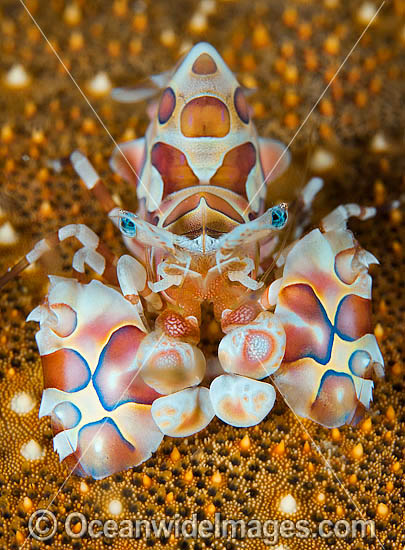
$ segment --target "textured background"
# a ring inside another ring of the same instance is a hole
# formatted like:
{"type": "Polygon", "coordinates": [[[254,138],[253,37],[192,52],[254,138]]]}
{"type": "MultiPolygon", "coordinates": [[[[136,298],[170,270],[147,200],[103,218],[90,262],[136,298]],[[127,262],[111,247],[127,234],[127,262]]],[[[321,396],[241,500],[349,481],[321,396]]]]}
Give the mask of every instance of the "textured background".
{"type": "MultiPolygon", "coordinates": [[[[346,492],[332,475],[301,425],[280,399],[268,418],[255,428],[237,430],[214,420],[206,430],[186,440],[166,439],[156,454],[142,466],[99,482],[70,477],[50,507],[58,517],[58,531],[51,543],[26,542],[25,548],[146,548],[215,549],[266,548],[261,540],[160,540],[140,541],[83,539],[74,543],[63,534],[63,520],[71,510],[83,511],[89,518],[108,518],[110,501],[119,500],[123,509],[118,518],[172,517],[176,512],[186,519],[196,511],[200,519],[219,512],[227,519],[310,519],[314,526],[323,519],[367,517],[376,521],[377,533],[386,550],[402,547],[405,493],[403,477],[404,448],[404,339],[405,305],[403,243],[405,224],[402,204],[392,210],[389,204],[405,195],[403,148],[404,110],[399,101],[404,97],[405,2],[388,1],[291,147],[296,163],[289,176],[293,186],[302,184],[305,165],[307,177],[319,170],[319,154],[326,151],[329,163],[323,174],[327,184],[316,204],[314,222],[341,202],[354,201],[379,207],[376,219],[350,224],[361,244],[379,258],[382,265],[374,269],[374,320],[386,364],[387,377],[377,385],[369,419],[358,427],[330,431],[305,420],[304,425],[346,488],[346,492]],[[297,514],[288,517],[280,511],[280,499],[289,493],[297,501],[297,514]]],[[[251,99],[260,133],[288,142],[368,22],[363,2],[338,0],[236,1],[80,1],[73,5],[62,0],[30,1],[26,3],[117,140],[142,136],[147,124],[145,104],[120,106],[105,96],[95,97],[87,83],[103,70],[114,85],[135,83],[150,74],[170,68],[183,50],[199,40],[211,41],[246,86],[258,88],[251,99]]],[[[76,147],[87,153],[128,210],[136,207],[135,191],[111,175],[107,162],[114,146],[17,0],[3,0],[0,7],[0,242],[0,269],[4,272],[42,236],[68,222],[86,222],[119,253],[124,251],[119,238],[68,165],[56,173],[50,161],[67,157],[76,147]],[[10,69],[20,63],[30,79],[22,90],[10,88],[10,69]]],[[[36,326],[23,320],[46,293],[46,272],[69,275],[73,249],[68,245],[3,289],[0,298],[0,549],[17,549],[25,540],[30,513],[47,505],[69,474],[53,451],[49,418],[37,420],[42,387],[41,367],[34,337],[36,326]],[[30,412],[19,415],[11,409],[12,398],[23,391],[36,403],[30,412]],[[33,438],[40,458],[29,462],[21,455],[21,447],[33,438]]],[[[341,541],[334,539],[282,540],[278,549],[381,548],[375,539],[341,541]]],[[[283,197],[284,189],[275,189],[273,195],[283,197]]]]}

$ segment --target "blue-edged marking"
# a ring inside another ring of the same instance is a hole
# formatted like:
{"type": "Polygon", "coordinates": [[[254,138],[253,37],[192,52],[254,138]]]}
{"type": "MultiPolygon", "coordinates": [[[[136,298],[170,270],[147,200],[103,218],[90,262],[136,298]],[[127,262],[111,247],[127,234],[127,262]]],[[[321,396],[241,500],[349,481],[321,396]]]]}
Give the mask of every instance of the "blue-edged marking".
{"type": "MultiPolygon", "coordinates": [[[[85,358],[77,351],[73,349],[69,348],[64,348],[64,350],[75,355],[79,358],[86,370],[87,377],[84,382],[70,389],[62,390],[68,393],[75,393],[87,387],[91,379],[91,371],[89,366],[85,358]]],[[[64,363],[64,369],[70,369],[69,362],[68,358],[64,363]]]]}
{"type": "Polygon", "coordinates": [[[354,342],[356,339],[338,330],[337,326],[338,324],[340,312],[346,300],[352,296],[356,296],[352,294],[347,294],[349,295],[344,296],[338,305],[335,316],[334,325],[334,330],[337,335],[343,340],[349,342],[354,342]]]}
{"type": "MultiPolygon", "coordinates": [[[[126,446],[129,451],[135,451],[135,447],[127,440],[124,437],[114,420],[108,417],[104,417],[98,421],[87,424],[80,429],[78,435],[78,441],[80,444],[80,437],[83,431],[84,431],[91,426],[100,426],[99,431],[96,433],[100,436],[103,436],[102,426],[108,424],[114,428],[118,434],[122,442],[122,444],[126,446]]],[[[93,478],[98,479],[113,474],[107,467],[109,458],[108,452],[101,454],[99,462],[91,465],[87,464],[86,473],[93,478]]]]}
{"type": "Polygon", "coordinates": [[[69,401],[63,401],[54,408],[53,412],[63,424],[65,430],[74,428],[80,423],[82,416],[81,412],[76,405],[69,401]],[[72,414],[73,418],[71,423],[67,423],[64,417],[66,412],[72,414]],[[65,411],[67,407],[68,411],[65,411]]]}
{"type": "MultiPolygon", "coordinates": [[[[98,363],[93,375],[92,380],[94,388],[103,407],[105,409],[110,412],[114,410],[118,407],[126,403],[130,402],[134,402],[134,400],[129,398],[127,393],[129,388],[126,388],[126,391],[121,395],[121,399],[112,403],[107,401],[103,393],[103,391],[100,385],[99,378],[103,374],[103,368],[105,356],[109,349],[111,343],[114,338],[121,330],[127,327],[122,327],[111,335],[107,343],[104,347],[100,354],[98,363]]],[[[127,367],[127,365],[123,365],[123,369],[127,367]]]]}
{"type": "MultiPolygon", "coordinates": [[[[319,397],[322,391],[322,388],[328,378],[332,377],[339,378],[347,378],[350,382],[353,388],[353,391],[356,392],[352,377],[346,373],[339,372],[331,369],[328,369],[323,375],[321,379],[316,397],[313,404],[314,406],[319,397]]],[[[339,419],[339,422],[346,423],[349,419],[352,413],[353,412],[349,410],[343,417],[339,419]]]]}

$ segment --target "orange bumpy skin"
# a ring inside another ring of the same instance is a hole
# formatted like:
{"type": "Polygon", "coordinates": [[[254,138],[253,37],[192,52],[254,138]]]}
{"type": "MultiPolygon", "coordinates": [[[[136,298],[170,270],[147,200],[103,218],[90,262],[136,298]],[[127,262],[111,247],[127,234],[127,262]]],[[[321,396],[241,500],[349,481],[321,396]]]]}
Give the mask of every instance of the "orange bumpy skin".
{"type": "MultiPolygon", "coordinates": [[[[124,236],[131,254],[108,262],[111,279],[106,276],[107,261],[97,235],[84,226],[71,225],[59,230],[59,240],[75,235],[84,246],[75,255],[73,267],[82,272],[84,261],[106,279],[108,286],[96,280],[84,285],[73,279],[52,277],[46,301],[32,312],[28,319],[41,323],[37,338],[44,374],[44,389],[39,415],[50,415],[55,434],[54,448],[76,473],[99,479],[144,462],[156,450],[165,435],[184,438],[206,427],[215,415],[233,426],[246,427],[260,423],[274,406],[277,388],[295,413],[329,427],[355,422],[372,401],[373,375],[383,374],[383,360],[371,328],[371,280],[367,266],[377,260],[361,248],[345,225],[349,216],[367,217],[371,212],[356,205],[341,206],[323,221],[323,232],[315,229],[284,250],[282,274],[267,289],[258,277],[279,245],[277,233],[287,222],[287,206],[283,203],[264,212],[265,180],[274,180],[289,166],[289,155],[280,142],[258,138],[242,88],[213,47],[203,43],[194,47],[171,75],[154,77],[163,90],[145,137],[120,145],[126,160],[116,150],[111,167],[131,183],[136,183],[135,172],[141,175],[142,183],[137,186],[139,209],[137,215],[115,208],[108,212],[124,236]],[[215,372],[200,349],[201,304],[210,303],[224,334],[219,346],[215,372]]],[[[82,154],[73,155],[74,166],[90,190],[103,188],[98,175],[82,154]]],[[[313,196],[322,185],[313,178],[302,193],[303,211],[308,211],[313,196]]],[[[26,258],[34,262],[49,244],[44,239],[26,258]]],[[[120,90],[117,97],[129,95],[120,90]]]]}

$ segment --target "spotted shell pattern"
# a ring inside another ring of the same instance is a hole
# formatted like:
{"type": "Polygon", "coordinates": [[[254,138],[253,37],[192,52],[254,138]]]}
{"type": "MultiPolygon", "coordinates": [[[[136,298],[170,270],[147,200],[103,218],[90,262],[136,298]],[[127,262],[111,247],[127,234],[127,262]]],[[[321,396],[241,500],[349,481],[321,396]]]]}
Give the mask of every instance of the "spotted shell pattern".
{"type": "MultiPolygon", "coordinates": [[[[272,384],[255,379],[263,376],[222,373],[214,379],[209,389],[197,385],[163,396],[145,383],[143,377],[135,375],[139,364],[138,350],[147,335],[136,308],[117,291],[97,281],[84,285],[72,279],[52,277],[46,302],[33,311],[28,320],[39,320],[41,327],[36,338],[41,355],[44,374],[44,389],[39,416],[50,415],[55,432],[54,448],[78,474],[101,478],[143,462],[157,449],[165,434],[174,437],[185,437],[202,429],[217,415],[223,421],[238,427],[252,426],[260,422],[271,411],[276,395],[272,384]]],[[[373,364],[384,364],[374,335],[370,331],[370,309],[371,279],[367,272],[367,263],[359,264],[357,273],[344,272],[343,265],[348,258],[352,261],[358,252],[351,232],[322,234],[318,229],[299,240],[287,255],[282,277],[272,284],[278,289],[275,316],[286,332],[285,351],[281,365],[273,374],[274,384],[294,412],[328,427],[335,427],[353,421],[361,408],[369,408],[374,383],[371,379],[373,364]]]]}
{"type": "Polygon", "coordinates": [[[282,323],[286,332],[286,348],[282,365],[274,374],[274,383],[296,414],[309,418],[330,428],[354,421],[363,408],[369,408],[374,383],[371,379],[376,366],[384,364],[371,324],[371,278],[367,271],[369,262],[376,263],[375,258],[360,250],[351,232],[346,230],[322,233],[318,230],[314,230],[300,240],[288,254],[281,279],[274,282],[278,293],[275,313],[282,323]]]}
{"type": "Polygon", "coordinates": [[[40,329],[36,336],[42,362],[44,381],[44,389],[39,416],[51,415],[55,434],[54,447],[61,460],[65,459],[76,473],[99,479],[138,464],[149,458],[162,441],[163,435],[153,420],[151,412],[151,403],[160,396],[151,387],[147,386],[134,370],[134,360],[140,343],[145,336],[145,331],[136,308],[117,291],[95,280],[85,286],[72,279],[52,277],[46,302],[31,313],[27,320],[40,321],[40,329]]]}
{"type": "MultiPolygon", "coordinates": [[[[54,432],[54,449],[76,474],[100,479],[146,461],[159,446],[164,436],[186,437],[206,427],[215,415],[225,422],[243,428],[261,422],[274,406],[277,389],[294,413],[331,428],[355,421],[372,400],[373,374],[382,372],[384,362],[371,328],[371,280],[367,266],[376,260],[361,248],[346,226],[328,231],[313,230],[288,248],[278,280],[260,291],[272,307],[263,307],[261,298],[233,310],[222,308],[222,325],[225,335],[220,344],[215,373],[208,369],[204,355],[195,343],[164,336],[164,324],[152,331],[144,325],[137,306],[117,289],[94,280],[85,285],[73,279],[50,277],[50,288],[44,303],[32,312],[27,319],[41,323],[36,337],[42,361],[45,382],[39,416],[50,415],[54,432]]],[[[129,162],[148,185],[136,188],[141,205],[138,217],[175,232],[194,230],[204,209],[204,216],[225,234],[233,225],[242,225],[260,214],[265,193],[259,186],[284,151],[282,144],[257,137],[241,87],[213,47],[203,43],[193,47],[166,84],[145,137],[121,145],[129,162]]],[[[135,178],[116,151],[111,166],[129,182],[135,178]]],[[[260,285],[241,271],[235,272],[251,288],[260,289],[260,285]]],[[[273,177],[285,169],[289,161],[287,154],[273,177]]],[[[230,287],[234,293],[240,284],[231,279],[230,287]]],[[[216,288],[216,301],[220,302],[222,288],[216,288]]],[[[190,316],[189,327],[197,320],[190,316]]],[[[154,258],[159,270],[159,256],[154,258]]]]}
{"type": "Polygon", "coordinates": [[[189,233],[199,227],[203,218],[207,220],[206,226],[227,231],[236,224],[249,220],[249,214],[255,215],[262,209],[266,191],[262,185],[263,177],[269,176],[269,182],[278,177],[288,166],[290,157],[283,144],[275,140],[259,138],[250,115],[250,111],[242,88],[219,54],[210,44],[200,43],[193,47],[173,73],[156,107],[156,115],[152,120],[144,138],[121,144],[114,152],[111,163],[112,168],[130,182],[137,184],[136,177],[122,156],[121,150],[145,184],[137,186],[138,198],[144,210],[144,217],[158,226],[168,228],[175,233],[182,232],[189,233]]]}

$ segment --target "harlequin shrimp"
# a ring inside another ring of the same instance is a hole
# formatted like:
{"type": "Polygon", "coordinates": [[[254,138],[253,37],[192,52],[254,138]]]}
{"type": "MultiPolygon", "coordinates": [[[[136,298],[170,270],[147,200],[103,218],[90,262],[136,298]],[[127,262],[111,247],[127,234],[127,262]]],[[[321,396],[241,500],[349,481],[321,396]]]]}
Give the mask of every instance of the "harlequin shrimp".
{"type": "MultiPolygon", "coordinates": [[[[283,249],[279,235],[288,222],[288,206],[283,203],[265,209],[266,184],[277,180],[290,164],[290,154],[279,141],[258,137],[242,87],[214,48],[207,43],[196,44],[173,71],[151,79],[156,93],[161,91],[160,100],[150,107],[151,121],[144,138],[120,144],[112,155],[111,168],[136,188],[139,208],[135,214],[117,206],[93,166],[79,151],[70,157],[77,173],[120,230],[130,253],[116,258],[92,230],[81,224],[68,225],[41,241],[0,280],[2,285],[63,240],[74,237],[82,244],[72,259],[77,278],[50,277],[50,288],[43,304],[33,310],[26,320],[40,323],[36,338],[42,361],[44,388],[39,416],[50,415],[54,432],[54,448],[75,473],[99,479],[144,462],[157,449],[164,436],[185,437],[204,429],[215,416],[236,427],[249,427],[261,422],[274,406],[277,389],[294,413],[330,428],[356,422],[372,400],[373,378],[383,375],[384,362],[371,327],[371,279],[367,267],[378,260],[362,248],[346,226],[349,216],[365,219],[375,214],[373,209],[352,204],[342,205],[324,218],[318,228],[304,234],[298,226],[294,241],[283,249]],[[222,331],[214,370],[199,346],[203,304],[209,304],[222,331]],[[82,282],[86,264],[98,274],[98,279],[82,282]],[[271,285],[263,277],[269,258],[274,258],[271,285]]],[[[312,200],[323,184],[316,177],[307,184],[298,200],[302,217],[310,211],[312,200]]],[[[119,89],[113,93],[121,102],[136,99],[139,90],[119,89]]]]}

